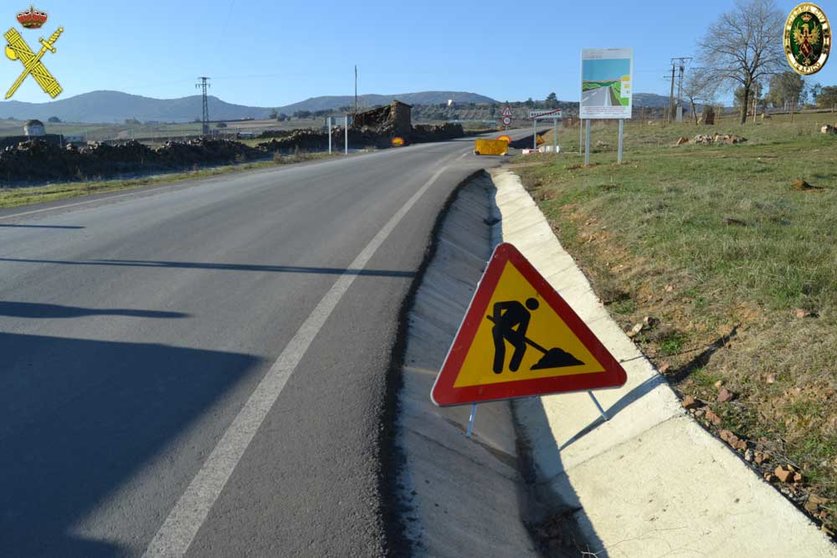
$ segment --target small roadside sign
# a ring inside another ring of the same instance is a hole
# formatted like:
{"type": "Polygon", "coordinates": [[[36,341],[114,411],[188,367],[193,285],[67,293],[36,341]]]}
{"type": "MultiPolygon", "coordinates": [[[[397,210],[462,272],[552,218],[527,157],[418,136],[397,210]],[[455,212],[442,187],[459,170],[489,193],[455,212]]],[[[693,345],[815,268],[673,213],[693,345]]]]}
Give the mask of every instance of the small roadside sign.
{"type": "Polygon", "coordinates": [[[511,123],[511,118],[507,116],[504,116],[502,120],[502,121],[505,126],[509,126],[511,123]]]}
{"type": "Polygon", "coordinates": [[[624,369],[565,301],[513,245],[504,242],[496,248],[483,275],[432,389],[431,398],[436,405],[445,406],[621,386],[627,379],[624,369]]]}
{"type": "Polygon", "coordinates": [[[529,118],[536,119],[549,119],[562,118],[562,113],[561,109],[555,109],[551,110],[529,110],[529,118]]]}
{"type": "Polygon", "coordinates": [[[502,109],[501,114],[504,117],[511,117],[512,115],[512,111],[511,107],[507,105],[502,109]]]}

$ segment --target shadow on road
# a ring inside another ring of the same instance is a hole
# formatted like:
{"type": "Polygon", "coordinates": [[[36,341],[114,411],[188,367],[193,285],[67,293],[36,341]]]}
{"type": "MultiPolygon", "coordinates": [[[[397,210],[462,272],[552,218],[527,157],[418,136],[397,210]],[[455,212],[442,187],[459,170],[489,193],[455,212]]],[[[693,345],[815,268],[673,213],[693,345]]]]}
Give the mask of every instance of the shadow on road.
{"type": "Polygon", "coordinates": [[[347,275],[405,278],[413,278],[416,273],[405,271],[364,269],[358,270],[341,268],[271,265],[219,263],[139,260],[53,260],[0,258],[0,262],[92,266],[137,267],[145,268],[178,269],[216,270],[227,271],[247,271],[277,273],[299,273],[304,274],[347,275]]]}
{"type": "Polygon", "coordinates": [[[526,498],[527,522],[532,536],[544,557],[551,558],[567,558],[581,556],[595,556],[599,558],[607,558],[608,554],[603,543],[598,537],[567,475],[560,473],[548,479],[537,463],[548,463],[553,471],[563,471],[561,451],[553,435],[540,397],[515,400],[512,405],[515,420],[519,426],[522,422],[526,427],[518,427],[518,452],[521,462],[521,469],[528,488],[526,498]]]}
{"type": "Polygon", "coordinates": [[[87,540],[71,533],[73,528],[211,406],[218,398],[255,370],[261,359],[251,355],[171,347],[163,345],[95,341],[2,333],[0,337],[0,522],[0,556],[30,556],[95,557],[124,555],[127,551],[111,542],[87,540]]]}
{"type": "Polygon", "coordinates": [[[82,226],[60,225],[37,225],[15,224],[0,224],[0,228],[15,228],[38,229],[49,229],[72,230],[76,230],[82,229],[86,228],[82,226]]]}
{"type": "MultiPolygon", "coordinates": [[[[610,420],[633,403],[637,401],[661,385],[666,384],[665,378],[657,373],[650,377],[636,386],[618,400],[609,408],[605,412],[610,420]]],[[[591,433],[597,428],[605,423],[605,420],[600,416],[578,432],[561,446],[560,449],[565,449],[585,436],[591,433]]]]}
{"type": "Polygon", "coordinates": [[[91,316],[117,316],[166,319],[185,318],[191,315],[177,312],[111,308],[102,309],[75,307],[49,304],[0,301],[0,316],[24,318],[73,318],[91,316]]]}
{"type": "Polygon", "coordinates": [[[16,228],[39,229],[52,229],[73,230],[84,229],[85,227],[81,226],[77,226],[49,225],[36,225],[14,224],[0,224],[0,228],[16,228]]]}

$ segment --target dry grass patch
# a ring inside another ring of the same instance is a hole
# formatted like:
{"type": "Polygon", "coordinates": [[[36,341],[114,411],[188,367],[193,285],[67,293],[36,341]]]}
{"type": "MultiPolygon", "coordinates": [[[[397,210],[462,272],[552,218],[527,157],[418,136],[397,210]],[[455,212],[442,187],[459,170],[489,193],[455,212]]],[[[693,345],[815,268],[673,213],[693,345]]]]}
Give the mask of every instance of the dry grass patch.
{"type": "MultiPolygon", "coordinates": [[[[561,156],[536,167],[521,168],[519,172],[564,245],[576,258],[616,320],[667,377],[680,394],[697,400],[692,412],[707,428],[717,433],[753,467],[833,534],[837,527],[837,204],[837,138],[820,134],[815,115],[785,122],[777,118],[763,124],[712,130],[747,137],[746,144],[670,146],[678,137],[710,132],[705,127],[628,125],[626,135],[626,165],[614,165],[613,154],[593,154],[594,167],[584,168],[577,157],[561,156]],[[816,188],[794,189],[795,180],[803,180],[816,188]]],[[[596,125],[593,138],[615,136],[615,126],[596,125]]]]}

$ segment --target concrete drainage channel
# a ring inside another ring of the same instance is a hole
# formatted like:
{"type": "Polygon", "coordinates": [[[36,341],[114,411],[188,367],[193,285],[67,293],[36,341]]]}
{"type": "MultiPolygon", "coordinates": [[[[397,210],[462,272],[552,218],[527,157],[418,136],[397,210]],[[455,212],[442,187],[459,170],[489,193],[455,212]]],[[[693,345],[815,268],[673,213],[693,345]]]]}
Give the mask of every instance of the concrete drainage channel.
{"type": "Polygon", "coordinates": [[[777,556],[837,557],[837,548],[803,515],[683,412],[674,393],[608,314],[569,255],[563,251],[542,214],[512,172],[497,170],[477,175],[463,185],[437,228],[435,252],[426,268],[408,314],[395,440],[402,459],[396,482],[401,541],[419,556],[638,556],[777,556]],[[625,387],[596,394],[612,419],[605,423],[586,394],[569,394],[479,405],[473,440],[464,438],[470,406],[439,409],[432,404],[429,393],[490,254],[499,241],[512,242],[533,263],[625,367],[629,377],[625,387]]]}

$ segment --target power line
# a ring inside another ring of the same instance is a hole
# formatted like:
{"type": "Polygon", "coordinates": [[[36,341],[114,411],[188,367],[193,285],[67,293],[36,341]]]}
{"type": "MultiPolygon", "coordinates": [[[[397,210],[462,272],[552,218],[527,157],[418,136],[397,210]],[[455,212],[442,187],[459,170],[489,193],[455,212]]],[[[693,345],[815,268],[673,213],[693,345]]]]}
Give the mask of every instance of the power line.
{"type": "Polygon", "coordinates": [[[682,121],[682,104],[681,100],[683,80],[686,66],[692,59],[691,57],[676,57],[671,59],[671,75],[670,73],[671,82],[668,123],[675,119],[675,111],[677,108],[677,120],[682,121]],[[677,94],[676,99],[674,94],[675,82],[675,72],[679,70],[679,78],[677,84],[677,94]]]}
{"type": "Polygon", "coordinates": [[[202,89],[202,134],[205,136],[209,134],[209,121],[208,100],[207,91],[210,85],[207,81],[211,78],[204,76],[196,78],[200,80],[194,87],[202,89]]]}

